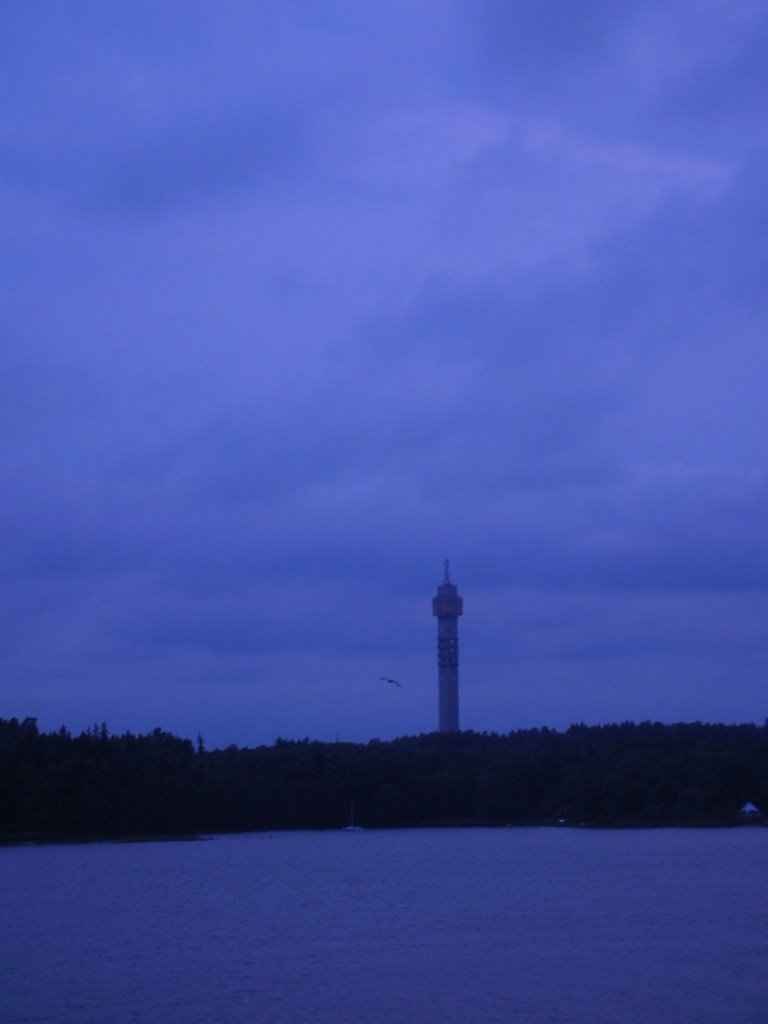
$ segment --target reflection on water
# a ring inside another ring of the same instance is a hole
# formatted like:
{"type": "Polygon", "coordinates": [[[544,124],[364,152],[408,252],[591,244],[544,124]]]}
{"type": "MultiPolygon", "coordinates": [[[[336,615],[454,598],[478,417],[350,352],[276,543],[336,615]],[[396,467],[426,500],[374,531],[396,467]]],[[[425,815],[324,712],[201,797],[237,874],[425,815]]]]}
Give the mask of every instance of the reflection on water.
{"type": "Polygon", "coordinates": [[[328,1024],[544,1022],[627,1024],[757,1024],[768,1019],[768,937],[765,875],[768,829],[595,831],[560,829],[503,829],[257,834],[194,843],[104,844],[0,849],[0,964],[0,1020],[84,1024],[292,1022],[328,1024]]]}

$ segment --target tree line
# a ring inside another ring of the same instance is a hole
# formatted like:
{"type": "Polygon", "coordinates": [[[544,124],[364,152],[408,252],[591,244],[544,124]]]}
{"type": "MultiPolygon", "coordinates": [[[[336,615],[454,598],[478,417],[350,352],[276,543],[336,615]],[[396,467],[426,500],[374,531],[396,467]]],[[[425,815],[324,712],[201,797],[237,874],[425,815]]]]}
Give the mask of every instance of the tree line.
{"type": "Polygon", "coordinates": [[[616,826],[671,824],[734,824],[741,820],[738,810],[748,801],[768,811],[768,725],[631,723],[518,730],[505,734],[465,732],[453,734],[434,733],[364,744],[278,740],[271,746],[206,750],[201,737],[194,743],[159,729],[145,735],[112,735],[104,724],[74,736],[66,729],[41,733],[34,718],[0,720],[0,834],[8,841],[27,838],[130,837],[259,830],[338,828],[348,823],[353,801],[358,823],[366,827],[405,827],[438,825],[556,823],[616,826]]]}

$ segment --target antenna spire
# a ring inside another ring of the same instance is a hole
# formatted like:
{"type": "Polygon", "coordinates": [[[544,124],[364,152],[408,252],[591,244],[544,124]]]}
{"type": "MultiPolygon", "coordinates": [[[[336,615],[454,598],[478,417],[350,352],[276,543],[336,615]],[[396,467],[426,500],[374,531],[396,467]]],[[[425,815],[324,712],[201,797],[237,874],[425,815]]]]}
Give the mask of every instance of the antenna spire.
{"type": "Polygon", "coordinates": [[[449,566],[449,560],[445,558],[444,567],[444,583],[450,583],[449,566]]]}

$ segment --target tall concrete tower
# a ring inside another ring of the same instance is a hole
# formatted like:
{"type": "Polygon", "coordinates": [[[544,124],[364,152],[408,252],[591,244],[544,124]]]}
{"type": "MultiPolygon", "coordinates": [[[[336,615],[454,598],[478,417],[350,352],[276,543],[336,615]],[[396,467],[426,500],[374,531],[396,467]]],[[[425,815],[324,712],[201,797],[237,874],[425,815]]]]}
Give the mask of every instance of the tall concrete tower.
{"type": "Polygon", "coordinates": [[[448,560],[445,560],[444,581],[437,588],[437,593],[433,600],[433,614],[438,618],[437,646],[439,677],[439,731],[444,732],[457,732],[459,728],[458,677],[458,616],[463,613],[463,599],[458,595],[457,586],[450,581],[448,560]]]}

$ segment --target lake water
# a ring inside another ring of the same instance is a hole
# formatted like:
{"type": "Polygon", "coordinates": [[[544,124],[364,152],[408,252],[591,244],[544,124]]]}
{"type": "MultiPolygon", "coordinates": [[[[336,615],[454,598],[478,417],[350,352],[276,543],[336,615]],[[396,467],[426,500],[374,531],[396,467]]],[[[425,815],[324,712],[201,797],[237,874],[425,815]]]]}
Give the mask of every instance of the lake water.
{"type": "Polygon", "coordinates": [[[186,843],[101,844],[0,849],[0,1021],[57,1024],[347,1024],[428,1024],[496,1022],[598,1024],[768,1024],[768,829],[619,831],[492,829],[253,834],[186,843]]]}

